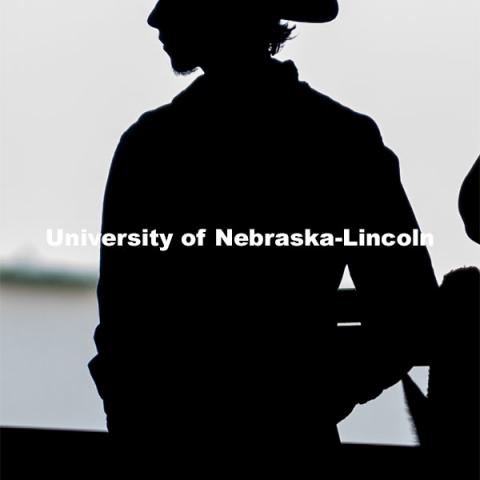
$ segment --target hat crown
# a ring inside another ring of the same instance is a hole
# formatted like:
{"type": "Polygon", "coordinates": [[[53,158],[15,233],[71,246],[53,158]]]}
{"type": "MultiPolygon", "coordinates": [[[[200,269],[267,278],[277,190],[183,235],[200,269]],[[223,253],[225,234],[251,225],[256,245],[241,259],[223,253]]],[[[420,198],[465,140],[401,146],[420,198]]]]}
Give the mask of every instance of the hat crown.
{"type": "Polygon", "coordinates": [[[272,8],[279,13],[280,18],[293,21],[317,23],[323,23],[331,21],[336,18],[339,9],[337,0],[272,0],[272,8]]]}

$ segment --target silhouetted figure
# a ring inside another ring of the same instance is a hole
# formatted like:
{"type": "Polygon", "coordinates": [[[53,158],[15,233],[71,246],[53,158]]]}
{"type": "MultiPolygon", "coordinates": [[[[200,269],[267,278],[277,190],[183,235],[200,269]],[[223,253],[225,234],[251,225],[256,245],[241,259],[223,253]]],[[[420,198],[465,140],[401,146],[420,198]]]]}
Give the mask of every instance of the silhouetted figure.
{"type": "MultiPolygon", "coordinates": [[[[456,269],[445,276],[439,292],[438,320],[430,331],[423,331],[424,347],[431,359],[427,397],[407,375],[403,381],[406,399],[417,435],[421,445],[429,452],[433,475],[437,473],[455,475],[455,478],[478,479],[480,470],[480,271],[474,267],[456,269]]],[[[480,157],[471,169],[462,186],[459,198],[459,210],[465,225],[467,235],[473,240],[480,244],[480,157]]]]}
{"type": "Polygon", "coordinates": [[[479,473],[480,429],[480,272],[475,266],[455,270],[446,275],[440,289],[440,300],[439,317],[424,349],[430,349],[431,361],[427,395],[426,397],[408,376],[404,380],[405,395],[420,443],[429,452],[432,475],[439,472],[455,475],[455,478],[478,479],[479,473]]]}
{"type": "Polygon", "coordinates": [[[459,210],[465,225],[465,229],[468,236],[477,243],[480,243],[480,157],[479,157],[465,179],[460,192],[459,201],[459,210]]]}
{"type": "Polygon", "coordinates": [[[419,228],[400,180],[397,157],[385,147],[375,122],[322,95],[300,80],[294,64],[272,59],[292,31],[280,19],[330,21],[337,15],[337,1],[299,2],[229,2],[161,0],[152,13],[148,23],[160,31],[160,38],[176,72],[187,73],[200,67],[205,73],[169,104],[145,114],[123,135],[114,157],[105,194],[102,231],[115,233],[136,232],[148,229],[177,235],[166,253],[156,248],[102,247],[99,287],[100,324],[95,333],[98,354],[89,366],[105,405],[109,431],[126,453],[116,461],[133,461],[177,474],[206,472],[224,478],[253,472],[272,474],[324,468],[331,448],[339,443],[336,425],[358,403],[368,401],[401,378],[410,366],[400,337],[423,318],[425,298],[437,288],[428,253],[424,247],[351,248],[340,244],[330,247],[214,247],[215,229],[234,229],[235,233],[248,231],[294,233],[309,229],[343,235],[344,230],[399,234],[419,228]],[[346,351],[336,337],[336,293],[347,264],[364,306],[363,319],[376,334],[359,343],[357,351],[346,351]],[[186,248],[180,244],[179,235],[207,228],[206,246],[186,248]]]}

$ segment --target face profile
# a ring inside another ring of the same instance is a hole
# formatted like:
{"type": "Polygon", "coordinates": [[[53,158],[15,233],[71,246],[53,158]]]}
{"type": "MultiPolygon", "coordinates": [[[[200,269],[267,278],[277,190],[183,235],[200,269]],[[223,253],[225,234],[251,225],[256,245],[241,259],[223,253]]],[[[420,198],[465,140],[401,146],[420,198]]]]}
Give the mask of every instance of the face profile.
{"type": "Polygon", "coordinates": [[[263,6],[241,5],[225,5],[220,8],[216,2],[198,2],[190,0],[159,0],[148,18],[148,24],[159,31],[159,38],[171,60],[172,67],[176,73],[187,74],[200,67],[206,72],[210,70],[218,71],[241,64],[262,63],[278,52],[285,41],[289,39],[293,28],[280,20],[281,16],[276,9],[268,9],[263,6]]]}
{"type": "Polygon", "coordinates": [[[214,7],[214,2],[197,2],[189,0],[159,0],[148,19],[148,24],[159,31],[159,39],[170,58],[173,70],[180,74],[188,74],[200,67],[206,70],[211,65],[220,65],[235,52],[246,48],[247,41],[245,30],[245,24],[251,28],[253,21],[245,22],[242,18],[229,15],[230,9],[224,9],[222,21],[218,21],[219,12],[214,7]]]}
{"type": "Polygon", "coordinates": [[[159,31],[159,39],[162,44],[165,51],[170,57],[174,71],[181,74],[185,74],[195,70],[198,66],[197,50],[200,33],[197,30],[197,22],[193,19],[198,18],[195,11],[196,9],[192,1],[162,0],[158,2],[148,18],[148,24],[159,31]]]}

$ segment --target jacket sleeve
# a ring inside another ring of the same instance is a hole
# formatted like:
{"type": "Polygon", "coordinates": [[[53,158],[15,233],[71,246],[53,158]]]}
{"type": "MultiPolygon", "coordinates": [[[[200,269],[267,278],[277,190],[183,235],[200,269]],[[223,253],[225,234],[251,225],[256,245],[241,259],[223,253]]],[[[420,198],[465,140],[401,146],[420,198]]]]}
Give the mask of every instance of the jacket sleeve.
{"type": "MultiPolygon", "coordinates": [[[[359,193],[359,200],[354,207],[355,211],[354,226],[367,232],[381,235],[390,234],[396,237],[404,233],[410,235],[415,231],[420,232],[420,228],[401,182],[398,158],[384,145],[378,129],[374,122],[370,120],[363,127],[356,162],[360,171],[357,178],[364,184],[357,186],[359,193]]],[[[436,288],[437,284],[434,274],[429,254],[425,246],[405,246],[394,245],[352,248],[348,252],[348,262],[352,278],[359,293],[377,296],[378,292],[399,299],[408,294],[422,294],[436,288]]]]}
{"type": "MultiPolygon", "coordinates": [[[[346,247],[347,263],[362,305],[362,320],[366,326],[363,346],[359,345],[359,362],[354,369],[361,370],[353,373],[358,378],[359,402],[363,403],[379,395],[381,391],[397,382],[413,366],[416,355],[425,347],[424,337],[434,316],[437,283],[426,246],[394,246],[346,247]]],[[[359,230],[380,235],[390,234],[396,237],[403,233],[410,235],[420,230],[411,206],[401,182],[398,159],[383,143],[379,130],[372,120],[366,119],[362,126],[355,152],[358,171],[356,188],[358,199],[354,207],[353,227],[359,230]]]]}
{"type": "MultiPolygon", "coordinates": [[[[149,317],[148,306],[149,288],[148,284],[150,252],[148,248],[121,246],[111,246],[107,247],[102,245],[100,255],[100,275],[97,291],[100,321],[94,336],[98,354],[89,364],[90,370],[104,403],[105,410],[109,421],[120,415],[122,409],[127,408],[130,399],[138,391],[137,384],[139,380],[138,365],[142,364],[143,359],[131,358],[141,352],[148,356],[148,348],[142,349],[143,338],[138,334],[145,331],[141,324],[147,322],[149,317]]],[[[113,158],[107,182],[104,198],[102,222],[102,234],[139,233],[145,225],[141,225],[142,220],[139,197],[141,193],[135,184],[135,171],[139,169],[136,163],[141,155],[141,139],[136,132],[136,127],[132,127],[122,137],[113,158]]]]}

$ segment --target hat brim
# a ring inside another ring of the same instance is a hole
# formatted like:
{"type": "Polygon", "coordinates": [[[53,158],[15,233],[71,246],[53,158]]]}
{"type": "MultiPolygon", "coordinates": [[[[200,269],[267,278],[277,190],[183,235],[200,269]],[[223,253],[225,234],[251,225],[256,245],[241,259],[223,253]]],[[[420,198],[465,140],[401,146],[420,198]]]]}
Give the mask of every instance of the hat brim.
{"type": "Polygon", "coordinates": [[[339,9],[338,2],[337,0],[282,0],[276,2],[277,10],[280,14],[280,17],[285,20],[313,23],[324,23],[332,21],[337,17],[339,9]]]}

